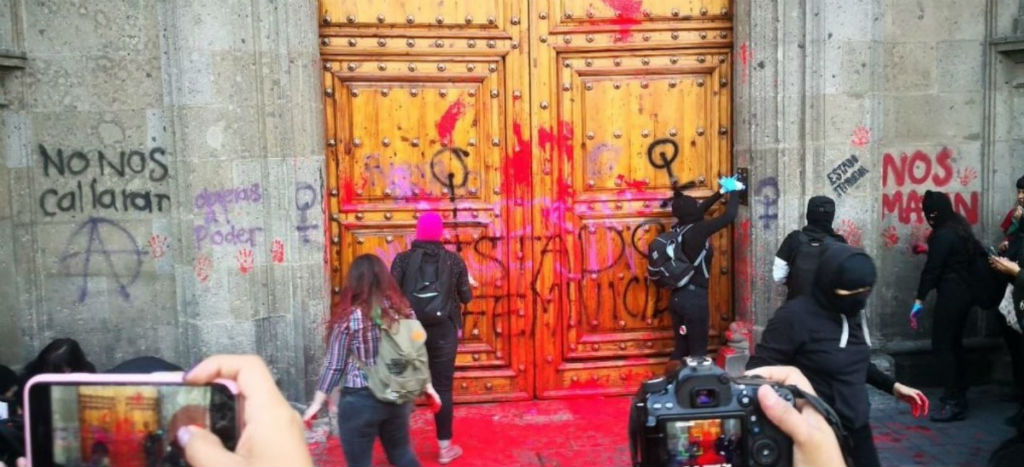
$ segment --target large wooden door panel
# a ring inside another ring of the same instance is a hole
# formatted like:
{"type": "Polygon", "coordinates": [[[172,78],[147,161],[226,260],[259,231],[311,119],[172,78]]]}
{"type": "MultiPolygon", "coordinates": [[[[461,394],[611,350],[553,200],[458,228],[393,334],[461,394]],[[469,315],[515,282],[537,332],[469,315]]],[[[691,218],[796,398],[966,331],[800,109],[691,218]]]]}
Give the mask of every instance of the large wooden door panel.
{"type": "MultiPolygon", "coordinates": [[[[697,181],[699,185],[688,192],[695,197],[709,197],[713,180],[731,171],[729,94],[731,55],[725,3],[612,1],[592,2],[556,0],[540,2],[532,53],[534,69],[531,81],[540,131],[552,127],[557,143],[546,147],[539,133],[534,167],[551,166],[534,183],[535,199],[551,201],[533,208],[535,223],[557,246],[534,254],[551,257],[541,265],[539,290],[548,292],[547,301],[557,303],[554,312],[539,309],[536,346],[538,396],[546,397],[633,392],[640,382],[660,372],[673,346],[673,331],[667,310],[670,295],[647,281],[647,243],[673,224],[664,201],[678,182],[697,181]],[[704,17],[699,23],[685,23],[685,16],[704,17]]],[[[711,265],[711,352],[719,346],[721,332],[731,318],[731,287],[728,264],[731,254],[726,230],[711,240],[718,253],[711,265]]]]}
{"type": "Polygon", "coordinates": [[[413,241],[416,218],[424,211],[438,211],[445,217],[445,244],[464,258],[475,281],[473,301],[464,312],[464,335],[457,354],[456,399],[462,401],[525,399],[533,396],[532,355],[527,316],[523,313],[521,285],[511,273],[521,262],[522,243],[510,240],[509,232],[522,230],[524,217],[502,192],[512,187],[504,170],[506,155],[515,149],[514,122],[528,122],[528,118],[519,115],[526,82],[518,1],[396,2],[322,0],[321,5],[321,53],[324,59],[330,194],[332,286],[336,294],[341,289],[345,266],[358,254],[375,253],[389,263],[413,241]]]}
{"type": "MultiPolygon", "coordinates": [[[[639,382],[660,372],[672,347],[673,331],[667,314],[669,294],[646,281],[646,244],[673,223],[664,202],[676,182],[701,181],[689,194],[709,197],[714,178],[732,171],[730,152],[731,13],[729,0],[437,0],[320,0],[320,29],[326,115],[331,284],[335,294],[341,290],[345,266],[358,254],[373,252],[388,262],[411,243],[418,214],[433,210],[446,216],[446,246],[463,256],[476,283],[475,298],[464,314],[464,336],[457,355],[456,400],[484,401],[632,392],[639,382]]],[[[714,351],[732,314],[729,231],[712,237],[716,253],[711,269],[711,346],[714,351]]]]}

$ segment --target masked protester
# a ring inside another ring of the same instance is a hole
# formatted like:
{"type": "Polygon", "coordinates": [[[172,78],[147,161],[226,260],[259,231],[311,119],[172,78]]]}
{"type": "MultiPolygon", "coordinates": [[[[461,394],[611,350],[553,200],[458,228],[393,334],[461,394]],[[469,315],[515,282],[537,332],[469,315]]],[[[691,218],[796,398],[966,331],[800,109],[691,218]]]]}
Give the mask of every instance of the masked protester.
{"type": "Polygon", "coordinates": [[[682,237],[683,253],[693,264],[694,273],[687,284],[673,290],[669,308],[672,319],[675,344],[670,360],[675,361],[687,356],[703,356],[707,353],[709,329],[708,302],[709,270],[713,257],[713,252],[709,241],[710,237],[734,221],[738,213],[739,197],[735,195],[730,196],[725,213],[715,218],[705,219],[705,213],[726,193],[743,189],[743,184],[734,185],[728,182],[711,197],[701,202],[677,190],[671,202],[671,211],[677,222],[673,229],[688,228],[682,237]]]}
{"type": "Polygon", "coordinates": [[[923,301],[933,289],[937,291],[932,330],[932,347],[935,360],[943,382],[943,393],[940,405],[930,418],[938,423],[965,419],[967,412],[966,392],[968,387],[962,339],[968,313],[973,305],[972,294],[966,277],[972,255],[980,254],[980,245],[974,237],[969,224],[963,216],[954,212],[952,204],[947,194],[928,190],[923,197],[922,208],[926,220],[933,230],[928,241],[928,256],[921,274],[915,302],[910,313],[911,328],[917,329],[917,318],[923,309],[923,301]]]}
{"type": "Polygon", "coordinates": [[[747,369],[773,365],[789,365],[797,367],[805,374],[818,395],[833,407],[851,438],[853,445],[852,455],[854,466],[860,467],[881,465],[874,445],[869,420],[870,407],[866,383],[910,403],[914,416],[927,414],[928,402],[923,393],[895,381],[870,362],[871,344],[864,309],[876,280],[876,268],[871,258],[863,250],[839,243],[831,243],[821,257],[817,275],[810,291],[787,302],[770,319],[748,364],[747,369]]]}
{"type": "Polygon", "coordinates": [[[806,213],[807,224],[803,229],[791,232],[783,241],[775,257],[773,269],[773,278],[776,283],[785,283],[787,287],[787,301],[809,291],[812,287],[820,257],[829,242],[847,243],[846,239],[834,231],[832,225],[835,216],[836,208],[834,200],[826,196],[814,196],[808,201],[806,213]]]}

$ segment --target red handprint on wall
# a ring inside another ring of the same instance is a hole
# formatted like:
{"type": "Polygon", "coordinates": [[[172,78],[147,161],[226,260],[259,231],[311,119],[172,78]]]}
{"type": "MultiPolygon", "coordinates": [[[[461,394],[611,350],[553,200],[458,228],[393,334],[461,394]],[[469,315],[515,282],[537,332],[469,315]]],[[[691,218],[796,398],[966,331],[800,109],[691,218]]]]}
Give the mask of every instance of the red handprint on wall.
{"type": "Polygon", "coordinates": [[[201,255],[194,261],[194,272],[197,279],[202,283],[206,283],[209,279],[212,262],[206,255],[201,255]]]}
{"type": "Polygon", "coordinates": [[[839,228],[835,230],[845,238],[850,245],[861,248],[862,244],[863,231],[855,222],[849,219],[843,219],[840,224],[839,228]]]}
{"type": "Polygon", "coordinates": [[[271,253],[272,261],[277,264],[282,264],[284,261],[284,254],[285,256],[284,246],[283,242],[279,239],[275,239],[272,244],[271,253]]]}
{"type": "Polygon", "coordinates": [[[963,187],[967,187],[972,183],[978,178],[978,174],[977,170],[971,167],[960,169],[957,170],[957,176],[958,180],[963,187]]]}
{"type": "Polygon", "coordinates": [[[855,128],[852,135],[851,144],[855,147],[862,148],[866,146],[870,143],[870,130],[864,126],[860,125],[855,128]]]}
{"type": "Polygon", "coordinates": [[[895,246],[899,244],[900,238],[898,231],[896,226],[891,225],[882,231],[882,236],[885,243],[885,246],[890,248],[895,246]]]}
{"type": "Polygon", "coordinates": [[[166,253],[169,248],[169,240],[166,236],[155,234],[149,238],[148,242],[150,249],[150,253],[153,258],[156,259],[162,258],[166,253]]]}
{"type": "Polygon", "coordinates": [[[253,251],[246,248],[242,248],[236,253],[236,258],[240,272],[244,275],[249,273],[253,269],[254,263],[254,258],[253,251]]]}

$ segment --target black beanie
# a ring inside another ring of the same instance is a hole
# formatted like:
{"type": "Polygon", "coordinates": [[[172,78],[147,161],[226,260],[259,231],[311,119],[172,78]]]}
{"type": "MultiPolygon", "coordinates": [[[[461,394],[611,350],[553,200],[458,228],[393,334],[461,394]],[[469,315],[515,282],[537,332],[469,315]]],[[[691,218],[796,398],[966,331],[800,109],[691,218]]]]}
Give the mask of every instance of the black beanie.
{"type": "Polygon", "coordinates": [[[1016,182],[1016,188],[1019,190],[1024,190],[1024,176],[1021,176],[1016,182]]]}
{"type": "Polygon", "coordinates": [[[829,230],[834,220],[836,208],[834,200],[826,196],[815,196],[809,199],[807,206],[806,217],[808,224],[825,230],[829,230]]]}
{"type": "Polygon", "coordinates": [[[837,271],[837,276],[835,279],[835,287],[841,289],[850,291],[873,286],[877,278],[877,273],[876,268],[871,258],[867,254],[861,253],[857,253],[847,258],[842,261],[837,271]]]}
{"type": "Polygon", "coordinates": [[[941,226],[951,219],[954,213],[952,202],[948,196],[942,192],[927,190],[923,198],[922,205],[922,210],[929,224],[935,227],[941,226]]]}

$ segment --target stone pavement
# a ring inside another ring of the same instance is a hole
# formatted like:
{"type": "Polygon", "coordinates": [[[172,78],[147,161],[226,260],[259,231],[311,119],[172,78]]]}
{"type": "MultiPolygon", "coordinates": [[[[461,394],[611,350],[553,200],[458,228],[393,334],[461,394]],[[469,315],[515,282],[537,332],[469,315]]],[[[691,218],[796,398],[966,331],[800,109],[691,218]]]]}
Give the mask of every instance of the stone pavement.
{"type": "MultiPolygon", "coordinates": [[[[629,397],[602,398],[461,405],[456,407],[455,441],[464,448],[464,456],[449,465],[456,466],[629,466],[627,427],[629,397]]],[[[876,442],[884,466],[934,465],[951,466],[984,466],[990,453],[1002,440],[1012,436],[1012,430],[1001,422],[1014,411],[1015,404],[1006,400],[998,388],[987,386],[971,390],[970,397],[971,414],[967,420],[948,424],[936,424],[924,419],[913,419],[906,404],[873,389],[869,389],[873,406],[872,417],[876,442]]],[[[431,413],[424,408],[417,408],[412,417],[412,436],[415,450],[424,466],[437,466],[437,450],[431,413]]],[[[320,422],[318,434],[311,434],[313,442],[312,449],[318,466],[344,466],[338,438],[334,436],[325,437],[328,424],[320,422]]],[[[374,466],[389,465],[378,443],[375,449],[374,466]]],[[[925,390],[934,403],[938,398],[938,390],[925,390]]]]}
{"type": "MultiPolygon", "coordinates": [[[[872,405],[872,422],[875,440],[883,466],[907,466],[912,465],[935,466],[985,466],[991,451],[1004,440],[1013,435],[1013,430],[1002,422],[1016,410],[1016,403],[1009,401],[1002,388],[994,386],[983,386],[970,390],[969,395],[969,417],[963,421],[942,424],[912,417],[907,406],[899,400],[874,389],[869,389],[872,405]]],[[[934,408],[941,392],[938,388],[925,390],[934,408]]]]}

